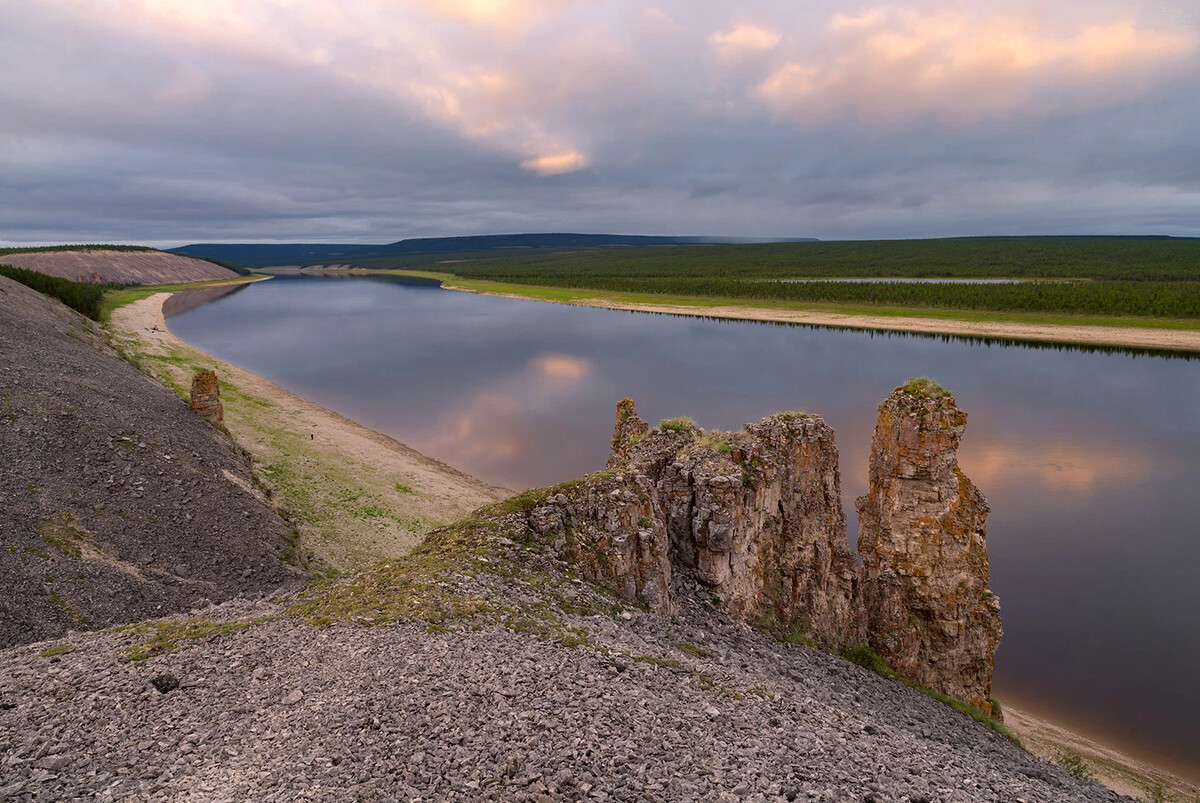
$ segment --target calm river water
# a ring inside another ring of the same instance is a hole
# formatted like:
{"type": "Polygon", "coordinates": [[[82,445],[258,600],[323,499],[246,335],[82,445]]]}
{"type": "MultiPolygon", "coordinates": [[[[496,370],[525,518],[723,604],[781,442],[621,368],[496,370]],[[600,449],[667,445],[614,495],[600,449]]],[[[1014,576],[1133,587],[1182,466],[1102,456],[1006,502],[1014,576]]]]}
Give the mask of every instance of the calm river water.
{"type": "Polygon", "coordinates": [[[1103,735],[1196,775],[1200,747],[1200,361],[1168,357],[633,313],[479,296],[399,279],[284,277],[260,283],[172,318],[171,329],[190,343],[490,482],[516,489],[551,484],[602,469],[608,453],[615,403],[630,395],[647,421],[686,414],[706,428],[732,429],[782,409],[817,411],[837,430],[845,504],[851,538],[856,534],[853,499],[866,491],[868,453],[877,404],[909,376],[931,375],[951,390],[970,418],[960,456],[961,466],[990,499],[989,540],[993,588],[1002,600],[1005,636],[997,657],[996,695],[1103,735]]]}

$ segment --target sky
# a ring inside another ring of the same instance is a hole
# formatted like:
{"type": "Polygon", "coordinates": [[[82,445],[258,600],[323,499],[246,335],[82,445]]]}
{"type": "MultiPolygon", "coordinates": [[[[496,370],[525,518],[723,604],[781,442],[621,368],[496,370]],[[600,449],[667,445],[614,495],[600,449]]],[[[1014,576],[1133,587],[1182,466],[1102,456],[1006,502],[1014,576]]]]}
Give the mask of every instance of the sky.
{"type": "Polygon", "coordinates": [[[1200,4],[1193,0],[956,0],[745,0],[736,4],[686,0],[16,0],[0,3],[0,243],[387,242],[407,237],[543,231],[857,239],[1000,234],[1200,234],[1200,4]]]}

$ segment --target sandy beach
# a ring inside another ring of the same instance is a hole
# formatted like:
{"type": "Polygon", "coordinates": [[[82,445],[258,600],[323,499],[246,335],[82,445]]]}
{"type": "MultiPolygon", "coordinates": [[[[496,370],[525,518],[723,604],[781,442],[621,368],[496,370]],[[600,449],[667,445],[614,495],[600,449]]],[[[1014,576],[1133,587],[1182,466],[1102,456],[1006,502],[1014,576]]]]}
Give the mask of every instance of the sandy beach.
{"type": "MultiPolygon", "coordinates": [[[[1200,330],[1179,330],[1155,328],[972,321],[936,318],[856,315],[817,311],[735,306],[694,306],[671,304],[627,303],[601,298],[548,302],[603,308],[680,315],[801,324],[842,328],[1027,341],[1192,352],[1200,353],[1200,330]]],[[[444,283],[446,289],[530,300],[544,300],[513,293],[497,293],[444,283]]]]}

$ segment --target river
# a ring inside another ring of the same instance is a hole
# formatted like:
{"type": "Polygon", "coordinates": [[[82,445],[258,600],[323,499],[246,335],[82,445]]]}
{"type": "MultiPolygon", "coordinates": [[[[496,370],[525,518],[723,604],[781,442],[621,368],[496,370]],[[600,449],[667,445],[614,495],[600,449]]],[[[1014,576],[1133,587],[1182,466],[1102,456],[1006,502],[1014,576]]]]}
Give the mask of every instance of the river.
{"type": "Polygon", "coordinates": [[[988,496],[991,586],[1002,600],[1005,634],[996,662],[996,696],[1091,732],[1195,776],[1200,746],[1200,361],[1174,356],[634,313],[474,295],[395,277],[329,278],[280,276],[170,318],[171,329],[189,343],[492,483],[518,489],[555,483],[602,469],[607,456],[616,401],[630,395],[648,422],[686,414],[706,428],[732,429],[782,409],[818,412],[836,429],[850,539],[857,531],[853,500],[866,490],[869,445],[878,403],[909,376],[931,376],[951,390],[970,418],[960,455],[961,467],[988,496]]]}

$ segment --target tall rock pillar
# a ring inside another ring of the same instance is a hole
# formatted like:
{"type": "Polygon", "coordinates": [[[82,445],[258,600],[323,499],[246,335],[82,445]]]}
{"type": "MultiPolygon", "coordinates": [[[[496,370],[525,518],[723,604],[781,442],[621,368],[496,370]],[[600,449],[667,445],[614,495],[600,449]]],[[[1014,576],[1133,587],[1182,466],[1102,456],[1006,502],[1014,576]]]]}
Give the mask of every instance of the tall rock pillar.
{"type": "Polygon", "coordinates": [[[872,442],[868,494],[856,500],[860,524],[858,548],[862,557],[861,588],[870,646],[899,672],[932,689],[992,713],[990,704],[994,655],[1002,635],[999,599],[988,589],[989,573],[985,523],[989,507],[985,497],[959,469],[956,453],[968,418],[949,393],[930,380],[911,380],[882,402],[872,442]]]}

